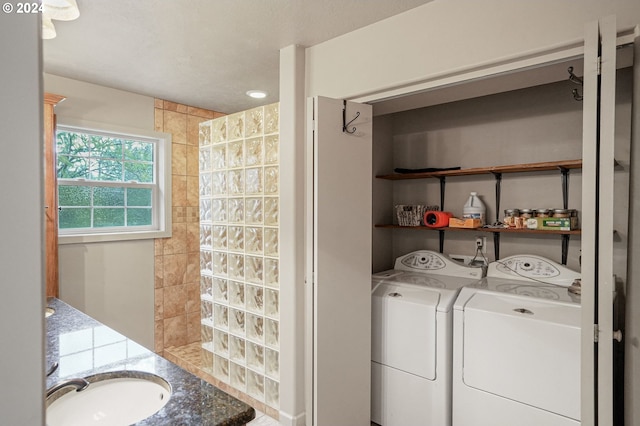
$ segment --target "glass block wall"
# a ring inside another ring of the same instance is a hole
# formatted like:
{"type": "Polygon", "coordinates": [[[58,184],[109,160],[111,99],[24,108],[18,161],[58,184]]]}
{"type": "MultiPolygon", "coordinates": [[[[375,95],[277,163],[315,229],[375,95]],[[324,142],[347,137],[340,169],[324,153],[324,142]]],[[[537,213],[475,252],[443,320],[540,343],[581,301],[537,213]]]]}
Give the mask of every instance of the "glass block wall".
{"type": "Polygon", "coordinates": [[[202,317],[201,329],[203,356],[216,378],[275,409],[279,408],[279,104],[276,103],[200,123],[201,143],[199,155],[201,305],[202,317]]]}

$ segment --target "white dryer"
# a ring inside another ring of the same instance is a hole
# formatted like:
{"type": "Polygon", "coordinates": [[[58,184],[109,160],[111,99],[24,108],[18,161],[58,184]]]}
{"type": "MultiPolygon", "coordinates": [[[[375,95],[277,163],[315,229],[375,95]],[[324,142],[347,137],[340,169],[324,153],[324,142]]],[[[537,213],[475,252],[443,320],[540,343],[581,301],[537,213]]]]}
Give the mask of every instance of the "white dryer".
{"type": "Polygon", "coordinates": [[[516,255],[489,264],[486,278],[473,285],[461,290],[454,307],[453,408],[453,426],[574,426],[580,424],[580,297],[568,291],[569,286],[580,274],[550,260],[535,255],[516,255]]]}
{"type": "Polygon", "coordinates": [[[410,253],[396,259],[394,270],[377,273],[372,276],[372,372],[371,421],[384,426],[451,426],[452,307],[460,288],[482,279],[483,272],[481,268],[464,266],[439,253],[424,250],[410,253]]]}

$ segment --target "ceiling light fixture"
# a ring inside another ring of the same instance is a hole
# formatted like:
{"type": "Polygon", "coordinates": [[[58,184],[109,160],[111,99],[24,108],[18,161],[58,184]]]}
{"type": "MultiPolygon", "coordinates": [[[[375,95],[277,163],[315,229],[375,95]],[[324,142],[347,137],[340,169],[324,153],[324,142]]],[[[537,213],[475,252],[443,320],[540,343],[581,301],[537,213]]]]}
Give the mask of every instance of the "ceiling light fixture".
{"type": "Polygon", "coordinates": [[[56,31],[50,17],[43,15],[42,18],[42,38],[45,39],[52,39],[56,37],[56,31]]]}
{"type": "Polygon", "coordinates": [[[56,32],[53,24],[52,19],[65,21],[76,20],[80,15],[76,0],[42,0],[42,37],[45,39],[51,39],[56,37],[56,32]]]}
{"type": "Polygon", "coordinates": [[[267,95],[267,93],[263,91],[259,90],[250,90],[245,93],[249,96],[256,99],[262,99],[266,97],[267,95]]]}

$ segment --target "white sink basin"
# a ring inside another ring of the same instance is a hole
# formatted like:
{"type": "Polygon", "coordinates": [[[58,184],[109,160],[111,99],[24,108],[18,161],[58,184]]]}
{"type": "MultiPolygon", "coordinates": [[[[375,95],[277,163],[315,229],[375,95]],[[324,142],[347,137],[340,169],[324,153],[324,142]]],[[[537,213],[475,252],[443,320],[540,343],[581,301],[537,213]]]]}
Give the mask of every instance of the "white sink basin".
{"type": "Polygon", "coordinates": [[[149,373],[126,371],[120,371],[90,376],[85,379],[91,384],[81,391],[76,391],[74,387],[66,387],[54,393],[47,399],[46,422],[47,426],[87,426],[91,425],[114,426],[126,426],[140,421],[152,415],[161,409],[169,400],[171,393],[171,385],[160,377],[149,373]]]}

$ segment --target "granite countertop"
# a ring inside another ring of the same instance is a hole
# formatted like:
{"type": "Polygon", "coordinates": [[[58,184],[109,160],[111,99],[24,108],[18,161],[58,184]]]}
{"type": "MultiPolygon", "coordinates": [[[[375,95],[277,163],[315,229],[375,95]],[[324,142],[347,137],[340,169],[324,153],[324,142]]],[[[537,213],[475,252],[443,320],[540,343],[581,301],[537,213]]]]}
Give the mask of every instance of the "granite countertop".
{"type": "Polygon", "coordinates": [[[170,383],[172,388],[171,398],[161,410],[137,424],[146,426],[169,425],[183,425],[230,426],[243,425],[255,418],[255,410],[250,406],[188,372],[63,302],[54,298],[48,298],[47,305],[55,310],[54,314],[46,318],[47,341],[46,345],[47,370],[57,361],[60,365],[46,380],[47,389],[61,381],[106,372],[124,370],[149,372],[162,377],[170,383]]]}

